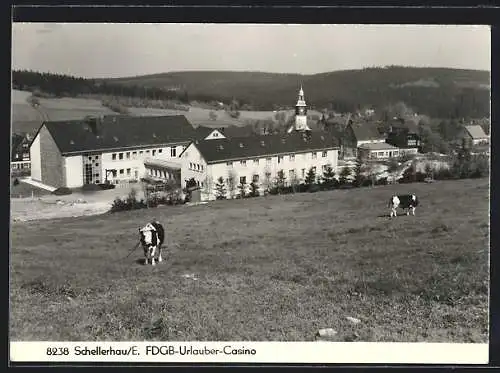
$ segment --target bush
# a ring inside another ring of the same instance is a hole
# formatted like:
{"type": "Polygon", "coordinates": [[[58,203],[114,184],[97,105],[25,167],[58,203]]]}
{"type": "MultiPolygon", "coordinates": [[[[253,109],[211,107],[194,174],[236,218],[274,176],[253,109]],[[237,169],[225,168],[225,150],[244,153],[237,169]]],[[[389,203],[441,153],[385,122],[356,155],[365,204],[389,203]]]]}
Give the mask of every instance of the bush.
{"type": "Polygon", "coordinates": [[[388,185],[388,178],[386,177],[379,179],[375,181],[375,185],[388,185]]]}
{"type": "Polygon", "coordinates": [[[132,210],[145,208],[149,206],[143,200],[137,201],[136,196],[136,192],[133,188],[126,199],[121,199],[117,196],[114,200],[110,212],[114,213],[115,212],[132,210]]]}
{"type": "Polygon", "coordinates": [[[439,169],[434,171],[434,179],[437,180],[447,180],[452,179],[454,178],[452,173],[450,169],[446,168],[441,168],[439,169]]]}
{"type": "Polygon", "coordinates": [[[418,182],[424,182],[427,176],[427,174],[422,172],[418,172],[420,171],[416,172],[415,177],[415,181],[418,182]]]}
{"type": "Polygon", "coordinates": [[[100,183],[102,184],[97,184],[99,185],[101,189],[106,190],[115,189],[116,186],[114,184],[108,183],[100,183]]]}
{"type": "Polygon", "coordinates": [[[316,184],[313,184],[309,186],[308,191],[310,193],[314,193],[320,191],[320,186],[316,184]]]}
{"type": "Polygon", "coordinates": [[[86,184],[82,186],[81,190],[84,191],[98,191],[102,190],[100,186],[97,184],[86,184]]]}
{"type": "Polygon", "coordinates": [[[53,191],[52,194],[60,196],[63,195],[68,195],[72,194],[72,192],[69,188],[65,187],[60,187],[53,191]]]}
{"type": "Polygon", "coordinates": [[[361,183],[360,186],[363,187],[368,187],[373,185],[372,180],[369,178],[364,177],[361,179],[361,183]]]}

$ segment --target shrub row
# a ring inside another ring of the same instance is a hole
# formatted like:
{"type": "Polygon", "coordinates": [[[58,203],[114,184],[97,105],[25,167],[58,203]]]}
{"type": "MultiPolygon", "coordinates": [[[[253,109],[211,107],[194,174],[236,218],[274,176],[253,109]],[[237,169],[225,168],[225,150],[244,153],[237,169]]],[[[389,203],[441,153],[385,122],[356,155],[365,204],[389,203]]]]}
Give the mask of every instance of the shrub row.
{"type": "Polygon", "coordinates": [[[116,197],[112,204],[110,212],[114,213],[115,212],[126,211],[147,208],[153,208],[157,207],[161,205],[176,205],[185,203],[186,202],[173,193],[165,195],[161,195],[153,194],[149,195],[146,200],[143,199],[137,200],[136,196],[136,192],[133,188],[128,196],[124,199],[116,197]]]}

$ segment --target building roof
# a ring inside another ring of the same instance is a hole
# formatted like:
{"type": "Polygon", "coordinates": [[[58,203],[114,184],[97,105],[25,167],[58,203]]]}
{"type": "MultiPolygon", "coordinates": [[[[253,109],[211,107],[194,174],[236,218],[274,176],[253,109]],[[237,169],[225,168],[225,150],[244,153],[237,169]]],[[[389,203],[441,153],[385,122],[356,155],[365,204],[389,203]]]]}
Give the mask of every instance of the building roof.
{"type": "Polygon", "coordinates": [[[237,126],[233,125],[231,126],[226,127],[220,129],[224,136],[231,138],[234,137],[245,137],[254,136],[256,135],[253,126],[249,125],[241,126],[237,126]]]}
{"type": "Polygon", "coordinates": [[[183,115],[155,117],[151,116],[109,117],[101,118],[94,126],[95,132],[88,120],[79,120],[48,122],[43,123],[51,134],[59,149],[62,154],[109,150],[169,144],[190,142],[192,140],[203,139],[214,130],[207,128],[193,128],[183,115]]]}
{"type": "Polygon", "coordinates": [[[293,133],[284,135],[265,135],[249,137],[231,138],[212,140],[199,141],[194,143],[204,158],[207,163],[216,163],[222,161],[243,159],[282,154],[292,154],[311,151],[319,151],[327,149],[334,149],[338,148],[338,143],[336,139],[330,135],[319,133],[310,133],[309,137],[302,133],[293,133]]]}
{"type": "Polygon", "coordinates": [[[363,144],[358,147],[360,148],[370,150],[398,150],[398,147],[396,147],[390,144],[386,143],[366,143],[368,144],[363,144]]]}
{"type": "Polygon", "coordinates": [[[419,132],[419,126],[418,122],[419,118],[417,117],[411,117],[407,118],[398,118],[390,120],[389,125],[389,127],[404,129],[407,129],[409,132],[418,134],[419,132]]]}
{"type": "Polygon", "coordinates": [[[149,165],[155,167],[163,168],[167,169],[180,170],[181,168],[181,164],[179,163],[174,162],[156,158],[147,158],[143,161],[145,165],[149,165]]]}
{"type": "Polygon", "coordinates": [[[382,140],[386,137],[379,132],[378,127],[376,123],[368,122],[357,124],[353,123],[350,125],[353,130],[356,141],[375,140],[382,140]]]}
{"type": "Polygon", "coordinates": [[[483,139],[488,138],[488,137],[481,126],[479,125],[468,125],[470,126],[465,126],[466,131],[468,132],[473,139],[483,139]]]}

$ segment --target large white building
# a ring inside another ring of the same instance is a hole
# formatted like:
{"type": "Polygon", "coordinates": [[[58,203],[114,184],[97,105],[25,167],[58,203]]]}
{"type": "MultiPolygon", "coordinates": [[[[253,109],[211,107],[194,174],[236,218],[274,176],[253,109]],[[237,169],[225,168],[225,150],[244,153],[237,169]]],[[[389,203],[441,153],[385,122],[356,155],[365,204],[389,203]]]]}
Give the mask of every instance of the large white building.
{"type": "Polygon", "coordinates": [[[36,134],[30,148],[32,176],[34,180],[53,187],[77,188],[89,184],[113,183],[120,184],[147,178],[162,180],[174,180],[184,188],[187,180],[194,179],[204,192],[205,199],[215,199],[215,184],[221,176],[232,195],[230,185],[257,183],[261,191],[271,185],[281,170],[287,184],[303,182],[309,169],[314,168],[318,176],[322,175],[324,169],[329,165],[336,173],[338,158],[338,140],[327,133],[312,133],[307,124],[307,108],[301,87],[297,103],[295,123],[286,135],[270,135],[239,138],[228,138],[220,130],[201,127],[194,129],[184,116],[142,117],[112,116],[75,121],[44,122],[36,134]]]}
{"type": "Polygon", "coordinates": [[[216,195],[215,185],[221,176],[228,193],[227,198],[235,197],[239,191],[236,187],[231,194],[231,185],[245,184],[248,192],[250,183],[255,182],[258,186],[260,192],[269,187],[275,182],[280,170],[283,174],[287,185],[294,183],[303,183],[309,169],[313,168],[318,176],[322,175],[327,166],[331,166],[333,170],[337,173],[338,159],[338,145],[336,139],[325,134],[306,132],[293,132],[286,135],[268,135],[249,137],[194,141],[187,147],[181,155],[182,168],[181,172],[183,180],[194,178],[198,185],[202,187],[204,199],[215,199],[216,195]]]}
{"type": "Polygon", "coordinates": [[[138,180],[146,176],[159,177],[168,177],[181,168],[179,156],[192,140],[224,136],[219,131],[202,127],[194,129],[184,116],[180,116],[139,117],[112,116],[85,120],[50,122],[43,123],[34,137],[30,147],[31,169],[31,179],[53,187],[63,187],[76,188],[88,184],[97,184],[109,182],[115,184],[125,183],[138,180]],[[169,162],[169,167],[155,167],[155,161],[169,162]]]}

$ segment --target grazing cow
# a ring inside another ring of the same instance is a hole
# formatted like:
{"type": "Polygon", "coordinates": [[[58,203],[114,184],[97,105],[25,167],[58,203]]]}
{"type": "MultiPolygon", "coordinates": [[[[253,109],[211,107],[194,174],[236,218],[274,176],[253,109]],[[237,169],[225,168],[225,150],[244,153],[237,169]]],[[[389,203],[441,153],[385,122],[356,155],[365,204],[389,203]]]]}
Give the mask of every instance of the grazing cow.
{"type": "Polygon", "coordinates": [[[408,194],[406,195],[393,195],[389,202],[389,206],[391,210],[390,213],[391,218],[397,216],[397,208],[400,207],[403,209],[407,209],[407,215],[410,215],[410,209],[413,215],[415,215],[415,208],[419,205],[419,200],[415,194],[408,194]]]}
{"type": "Polygon", "coordinates": [[[158,262],[162,262],[162,244],[164,243],[165,235],[164,229],[162,225],[158,221],[154,221],[145,225],[143,228],[139,228],[140,237],[140,241],[142,245],[144,251],[145,259],[145,264],[148,264],[148,260],[150,259],[153,266],[155,265],[155,257],[156,249],[158,249],[158,262]]]}

